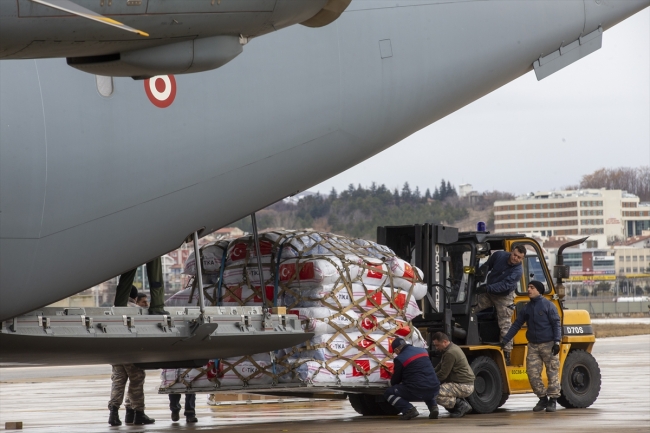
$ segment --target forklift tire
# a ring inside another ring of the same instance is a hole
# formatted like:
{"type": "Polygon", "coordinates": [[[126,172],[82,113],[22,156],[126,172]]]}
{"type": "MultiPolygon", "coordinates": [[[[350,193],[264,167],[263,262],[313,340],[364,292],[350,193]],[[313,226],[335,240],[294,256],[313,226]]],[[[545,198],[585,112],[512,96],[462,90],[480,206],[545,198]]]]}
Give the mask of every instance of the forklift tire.
{"type": "Polygon", "coordinates": [[[400,413],[382,397],[384,396],[380,396],[365,394],[348,394],[348,398],[352,407],[360,414],[364,416],[380,416],[385,415],[390,416],[394,416],[400,413]]]}
{"type": "Polygon", "coordinates": [[[561,381],[561,395],[557,400],[559,404],[566,408],[584,408],[588,407],[594,403],[599,394],[601,386],[601,374],[597,361],[590,353],[583,350],[572,350],[565,359],[561,381]]]}
{"type": "Polygon", "coordinates": [[[370,416],[379,415],[375,409],[368,404],[365,394],[348,394],[348,398],[352,407],[355,411],[363,416],[370,416]]]}
{"type": "Polygon", "coordinates": [[[507,401],[509,397],[510,394],[507,394],[503,393],[500,401],[497,407],[498,408],[502,407],[507,401]]]}
{"type": "Polygon", "coordinates": [[[471,367],[475,375],[475,391],[467,398],[472,407],[474,412],[483,414],[494,412],[497,408],[502,400],[503,393],[502,390],[502,382],[501,373],[495,361],[491,358],[487,356],[479,356],[471,362],[471,367]]]}

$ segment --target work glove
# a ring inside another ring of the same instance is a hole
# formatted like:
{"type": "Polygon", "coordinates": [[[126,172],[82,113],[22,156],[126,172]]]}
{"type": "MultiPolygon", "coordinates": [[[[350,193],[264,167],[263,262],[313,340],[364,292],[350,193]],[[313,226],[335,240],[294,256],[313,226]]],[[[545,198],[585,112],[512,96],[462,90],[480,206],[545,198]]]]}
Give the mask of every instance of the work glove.
{"type": "Polygon", "coordinates": [[[552,348],[552,355],[555,356],[559,354],[560,349],[560,345],[557,343],[555,343],[552,348]]]}
{"type": "Polygon", "coordinates": [[[478,294],[487,293],[487,287],[485,284],[481,284],[476,287],[475,293],[478,294]]]}

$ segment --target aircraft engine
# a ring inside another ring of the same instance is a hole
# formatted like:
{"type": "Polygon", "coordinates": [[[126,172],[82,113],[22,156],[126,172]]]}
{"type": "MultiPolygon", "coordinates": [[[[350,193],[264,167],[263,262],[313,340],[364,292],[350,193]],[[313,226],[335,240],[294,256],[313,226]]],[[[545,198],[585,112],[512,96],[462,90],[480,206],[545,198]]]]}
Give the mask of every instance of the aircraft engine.
{"type": "Polygon", "coordinates": [[[97,75],[120,77],[147,78],[158,75],[192,73],[215,69],[227,63],[239,55],[243,50],[241,37],[223,35],[180,42],[148,48],[103,56],[77,57],[67,59],[68,65],[85,72],[97,75]]]}

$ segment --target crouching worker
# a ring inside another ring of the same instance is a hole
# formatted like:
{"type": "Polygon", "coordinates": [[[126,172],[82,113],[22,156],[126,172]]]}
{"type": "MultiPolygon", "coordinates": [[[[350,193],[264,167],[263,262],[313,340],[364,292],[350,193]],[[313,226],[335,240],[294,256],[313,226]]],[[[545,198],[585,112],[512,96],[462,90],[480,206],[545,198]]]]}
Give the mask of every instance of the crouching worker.
{"type": "Polygon", "coordinates": [[[442,353],[441,361],[436,365],[435,370],[437,376],[441,384],[439,393],[437,399],[437,403],[446,408],[450,413],[450,418],[457,418],[462,417],[472,409],[471,405],[463,399],[473,394],[475,377],[473,372],[462,350],[456,345],[450,341],[448,336],[442,332],[438,332],[433,335],[433,344],[438,352],[442,353]]]}
{"type": "Polygon", "coordinates": [[[391,346],[396,357],[394,361],[394,370],[391,380],[391,386],[385,391],[384,396],[388,402],[401,412],[401,420],[409,420],[418,417],[419,413],[410,401],[424,401],[430,412],[429,419],[438,419],[438,410],[436,402],[436,397],[439,391],[440,384],[430,360],[427,349],[413,347],[400,338],[396,338],[391,346]]]}

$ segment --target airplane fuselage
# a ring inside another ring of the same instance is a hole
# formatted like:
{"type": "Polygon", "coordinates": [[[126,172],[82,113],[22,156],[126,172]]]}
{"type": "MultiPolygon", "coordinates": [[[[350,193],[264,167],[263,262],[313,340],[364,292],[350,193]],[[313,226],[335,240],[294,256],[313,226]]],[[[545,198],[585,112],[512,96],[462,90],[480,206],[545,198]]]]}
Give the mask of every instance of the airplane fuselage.
{"type": "MultiPolygon", "coordinates": [[[[145,91],[163,99],[170,84],[114,77],[112,94],[102,97],[95,76],[69,68],[64,59],[0,61],[1,100],[0,209],[0,321],[42,306],[102,282],[179,246],[195,229],[208,233],[298,191],[302,191],[370,157],[419,130],[530,71],[535,60],[599,28],[606,29],[650,4],[648,0],[622,2],[581,0],[551,1],[385,1],[357,0],[333,23],[317,30],[296,26],[252,40],[239,57],[219,69],[198,74],[175,76],[175,98],[163,109],[145,91]]],[[[378,173],[391,167],[377,167],[378,173]]]]}

